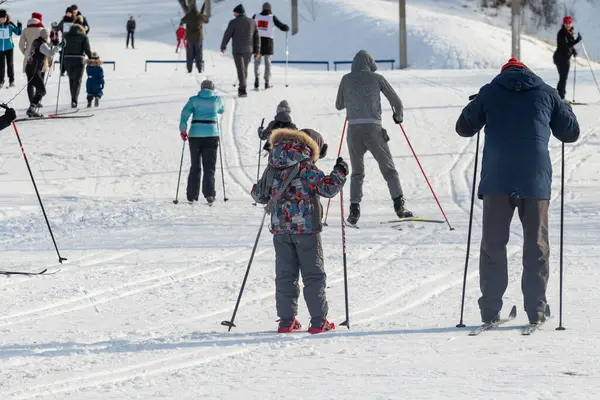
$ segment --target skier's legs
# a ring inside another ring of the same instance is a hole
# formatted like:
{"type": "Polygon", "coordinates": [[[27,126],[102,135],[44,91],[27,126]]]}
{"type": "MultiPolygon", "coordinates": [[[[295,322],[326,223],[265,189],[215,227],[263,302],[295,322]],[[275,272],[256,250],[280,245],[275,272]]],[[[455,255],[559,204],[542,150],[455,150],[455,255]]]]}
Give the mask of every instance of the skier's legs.
{"type": "Polygon", "coordinates": [[[247,72],[248,64],[252,55],[251,53],[238,53],[233,55],[237,71],[238,79],[239,83],[238,92],[245,92],[247,84],[246,80],[247,76],[247,72]]]}
{"type": "Polygon", "coordinates": [[[203,196],[206,198],[216,196],[215,181],[215,175],[219,142],[219,137],[211,137],[209,138],[202,138],[203,142],[201,151],[202,161],[202,166],[204,173],[203,177],[202,190],[203,196]]]}
{"type": "Polygon", "coordinates": [[[188,144],[190,151],[190,164],[191,162],[190,171],[188,177],[187,192],[186,192],[188,201],[193,201],[198,200],[199,194],[200,185],[201,165],[201,138],[196,138],[190,137],[188,140],[188,144]]]}
{"type": "Polygon", "coordinates": [[[482,233],[479,268],[480,274],[480,286],[482,294],[479,300],[479,304],[482,320],[488,322],[497,316],[501,310],[503,303],[502,298],[508,285],[507,255],[506,246],[509,240],[511,222],[515,206],[510,197],[498,195],[486,195],[483,199],[483,212],[482,233]]]}
{"type": "Polygon", "coordinates": [[[300,289],[298,283],[300,266],[296,249],[294,242],[289,235],[274,235],[273,240],[275,250],[276,266],[276,303],[277,313],[280,318],[286,320],[291,320],[297,315],[298,307],[298,298],[300,293],[300,289]]]}
{"type": "Polygon", "coordinates": [[[566,62],[560,61],[556,64],[559,75],[559,81],[557,85],[557,90],[561,98],[564,99],[566,95],[566,88],[568,77],[570,66],[569,60],[566,60],[566,62]]]}
{"type": "Polygon", "coordinates": [[[70,81],[73,82],[71,89],[72,101],[77,103],[81,87],[82,79],[84,71],[84,66],[77,60],[74,64],[72,69],[72,73],[70,75],[70,81]]]}
{"type": "Polygon", "coordinates": [[[549,258],[548,215],[549,201],[537,199],[524,199],[519,202],[518,212],[523,228],[524,239],[523,248],[523,264],[522,287],[524,298],[524,308],[531,322],[541,319],[547,304],[546,291],[549,278],[549,258]]]}
{"type": "Polygon", "coordinates": [[[0,84],[4,83],[6,70],[6,59],[7,59],[6,55],[6,51],[0,51],[0,84]]]}
{"type": "Polygon", "coordinates": [[[379,166],[380,171],[387,183],[388,189],[392,199],[395,199],[403,195],[402,189],[398,174],[388,143],[387,133],[383,127],[376,125],[370,125],[371,129],[367,134],[365,140],[365,144],[368,151],[372,153],[379,166]]]}
{"type": "Polygon", "coordinates": [[[350,157],[352,174],[351,172],[350,202],[357,204],[361,202],[363,194],[362,191],[362,187],[365,175],[364,168],[364,156],[367,150],[367,149],[364,143],[364,125],[349,125],[347,135],[347,143],[350,157]]]}
{"type": "Polygon", "coordinates": [[[271,69],[272,55],[264,55],[265,65],[265,70],[264,77],[265,83],[269,83],[270,82],[271,74],[271,69]]]}
{"type": "Polygon", "coordinates": [[[203,43],[200,39],[199,41],[195,42],[194,47],[195,45],[195,56],[196,66],[199,73],[203,71],[202,61],[203,63],[203,43]]]}
{"type": "Polygon", "coordinates": [[[260,78],[260,68],[262,57],[263,56],[259,56],[259,58],[255,60],[254,65],[255,79],[258,83],[258,81],[260,78]]]}
{"type": "Polygon", "coordinates": [[[35,89],[35,94],[33,97],[32,104],[39,104],[46,93],[44,82],[44,81],[40,73],[41,72],[35,72],[31,81],[32,84],[35,89]]]}
{"type": "Polygon", "coordinates": [[[195,57],[194,50],[195,50],[194,46],[187,46],[186,49],[186,64],[188,73],[191,73],[193,68],[194,60],[194,55],[195,57]]]}
{"type": "Polygon", "coordinates": [[[28,97],[30,104],[34,104],[33,99],[34,101],[35,91],[35,86],[33,82],[33,78],[35,73],[35,68],[33,67],[26,67],[26,75],[28,83],[27,84],[27,91],[28,97]]]}
{"type": "Polygon", "coordinates": [[[304,287],[303,293],[310,314],[312,319],[326,318],[328,313],[328,304],[326,296],[326,274],[324,268],[324,260],[320,234],[314,234],[312,235],[293,235],[292,238],[294,242],[300,265],[304,287]]]}
{"type": "Polygon", "coordinates": [[[13,83],[15,79],[14,70],[14,48],[7,51],[6,50],[7,70],[7,74],[9,79],[9,83],[13,83]]]}

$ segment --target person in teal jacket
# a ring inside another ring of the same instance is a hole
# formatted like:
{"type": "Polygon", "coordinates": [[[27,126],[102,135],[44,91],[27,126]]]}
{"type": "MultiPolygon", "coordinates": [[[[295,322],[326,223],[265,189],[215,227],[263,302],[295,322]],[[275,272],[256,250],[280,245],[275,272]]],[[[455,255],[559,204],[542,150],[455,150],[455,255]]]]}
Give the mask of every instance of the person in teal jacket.
{"type": "Polygon", "coordinates": [[[216,197],[215,184],[215,174],[220,131],[218,120],[218,114],[224,114],[224,105],[222,99],[214,93],[215,86],[212,81],[206,80],[201,83],[201,91],[195,96],[191,97],[181,112],[180,127],[180,134],[183,141],[189,140],[189,145],[191,157],[191,165],[187,187],[187,198],[190,204],[199,199],[201,169],[205,169],[202,183],[202,192],[209,205],[213,203],[216,197]],[[192,117],[191,127],[188,133],[188,119],[192,117]]]}
{"type": "Polygon", "coordinates": [[[14,60],[13,56],[14,48],[14,44],[12,38],[13,33],[20,36],[22,32],[22,24],[18,21],[16,26],[10,21],[10,17],[4,9],[0,9],[0,86],[4,86],[4,82],[6,70],[5,67],[6,65],[9,81],[9,86],[13,88],[15,79],[14,74],[14,60]]]}

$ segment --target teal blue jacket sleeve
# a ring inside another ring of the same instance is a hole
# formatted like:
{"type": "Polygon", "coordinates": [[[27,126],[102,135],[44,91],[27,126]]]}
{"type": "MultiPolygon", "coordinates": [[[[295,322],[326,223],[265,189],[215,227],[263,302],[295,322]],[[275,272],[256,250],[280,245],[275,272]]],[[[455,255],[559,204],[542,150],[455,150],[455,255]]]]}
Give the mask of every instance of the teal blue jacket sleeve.
{"type": "Polygon", "coordinates": [[[181,131],[186,131],[187,133],[187,127],[188,129],[187,123],[189,119],[193,112],[193,108],[191,100],[189,100],[182,110],[181,115],[179,129],[181,131]]]}

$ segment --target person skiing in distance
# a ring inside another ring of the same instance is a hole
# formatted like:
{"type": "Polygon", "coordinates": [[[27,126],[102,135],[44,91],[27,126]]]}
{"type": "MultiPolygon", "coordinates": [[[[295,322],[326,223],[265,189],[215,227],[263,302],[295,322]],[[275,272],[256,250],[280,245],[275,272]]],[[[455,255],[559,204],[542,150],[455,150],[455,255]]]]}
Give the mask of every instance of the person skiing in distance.
{"type": "Polygon", "coordinates": [[[92,100],[94,100],[94,106],[99,107],[99,101],[103,95],[103,91],[105,83],[104,78],[104,72],[102,66],[102,62],[99,56],[96,52],[92,52],[91,58],[87,60],[86,72],[88,77],[86,82],[87,100],[87,108],[90,108],[92,104],[92,100]]]}
{"type": "Polygon", "coordinates": [[[238,87],[238,93],[239,97],[246,97],[248,67],[253,54],[256,61],[260,55],[260,44],[258,31],[256,23],[253,19],[246,17],[244,5],[240,4],[233,9],[234,18],[229,23],[222,40],[221,47],[221,52],[225,53],[229,41],[232,40],[232,52],[236,66],[239,84],[238,87]]]}
{"type": "Polygon", "coordinates": [[[14,72],[14,44],[12,38],[13,34],[20,36],[22,32],[22,24],[18,21],[16,25],[11,22],[10,17],[3,8],[0,12],[0,31],[3,35],[0,39],[0,87],[4,87],[5,72],[8,76],[9,80],[9,86],[13,88],[15,79],[14,72]]]}
{"type": "Polygon", "coordinates": [[[135,38],[136,22],[133,16],[130,16],[130,17],[126,24],[127,36],[126,44],[126,48],[129,48],[129,43],[131,39],[132,50],[133,49],[135,49],[135,44],[134,42],[135,38]]]}
{"type": "Polygon", "coordinates": [[[534,324],[544,322],[547,303],[546,292],[549,274],[548,208],[551,195],[552,167],[548,146],[551,132],[556,138],[565,143],[576,142],[580,133],[579,123],[569,103],[560,99],[558,93],[518,60],[512,58],[502,68],[500,74],[480,89],[479,93],[463,110],[456,124],[456,132],[463,137],[472,137],[485,126],[485,136],[480,183],[478,189],[478,198],[483,200],[482,233],[479,270],[482,295],[479,302],[482,321],[486,323],[497,321],[503,304],[502,299],[508,284],[508,273],[506,246],[509,240],[511,219],[516,208],[523,228],[523,268],[522,287],[524,298],[524,307],[530,322],[534,324]]]}
{"type": "Polygon", "coordinates": [[[81,25],[84,27],[86,35],[87,34],[89,34],[90,28],[90,27],[86,18],[81,13],[78,8],[78,6],[74,4],[70,7],[73,14],[74,18],[81,17],[82,19],[81,25]]]}
{"type": "Polygon", "coordinates": [[[557,35],[557,48],[553,55],[553,61],[557,68],[559,75],[559,81],[557,85],[557,90],[561,98],[564,99],[566,95],[566,87],[570,66],[570,56],[577,57],[577,52],[574,47],[576,45],[583,39],[579,33],[576,39],[574,35],[573,19],[569,15],[563,18],[563,24],[557,35]]]}
{"type": "Polygon", "coordinates": [[[182,140],[189,140],[189,146],[191,158],[191,166],[188,178],[187,191],[187,199],[190,204],[198,200],[200,189],[200,176],[204,168],[204,174],[202,181],[202,193],[210,206],[215,200],[216,195],[215,182],[215,175],[220,132],[220,126],[218,122],[218,115],[223,114],[225,110],[222,98],[214,93],[215,85],[211,80],[204,80],[201,84],[201,91],[195,96],[191,97],[182,110],[179,129],[182,140]],[[187,126],[190,115],[192,119],[191,127],[188,134],[187,126]]]}
{"type": "Polygon", "coordinates": [[[26,112],[29,117],[42,117],[38,110],[42,99],[46,93],[45,82],[42,73],[47,64],[48,58],[54,57],[60,50],[62,46],[52,46],[48,44],[49,38],[49,31],[45,28],[40,31],[40,35],[37,39],[33,41],[28,57],[25,71],[27,75],[28,85],[27,89],[30,96],[30,106],[26,112]]]}
{"type": "Polygon", "coordinates": [[[291,108],[289,104],[286,100],[282,100],[278,105],[276,110],[276,114],[273,121],[268,124],[266,128],[258,127],[258,135],[260,140],[266,141],[264,148],[264,150],[270,151],[269,145],[270,147],[269,139],[273,130],[284,128],[293,129],[297,129],[296,125],[292,121],[291,112],[291,108]]]}
{"type": "MultiPolygon", "coordinates": [[[[187,42],[185,38],[186,36],[186,28],[185,28],[183,23],[181,23],[178,28],[176,32],[177,41],[176,52],[177,54],[178,52],[180,47],[183,43],[183,48],[187,48],[187,42]]],[[[191,73],[191,68],[187,71],[191,73]]]]}
{"type": "Polygon", "coordinates": [[[199,13],[195,2],[188,6],[188,10],[184,17],[182,18],[181,23],[186,25],[186,41],[185,45],[186,49],[186,57],[188,73],[191,73],[193,68],[194,62],[199,73],[203,72],[203,54],[204,24],[209,23],[209,17],[204,14],[205,10],[205,5],[203,5],[199,13]]]}
{"type": "Polygon", "coordinates": [[[337,110],[346,109],[348,129],[347,134],[347,141],[352,169],[351,182],[350,212],[347,222],[355,226],[360,217],[360,203],[363,197],[362,188],[365,175],[364,168],[364,156],[367,151],[371,153],[379,165],[380,170],[387,183],[389,192],[393,201],[394,209],[399,218],[413,217],[412,212],[405,208],[405,201],[399,178],[388,143],[389,139],[386,131],[382,126],[380,93],[384,94],[390,103],[393,111],[393,118],[395,125],[403,122],[403,106],[401,100],[386,79],[381,75],[376,73],[377,66],[372,56],[366,50],[361,50],[354,57],[350,73],[343,76],[339,86],[336,103],[337,110]]]}
{"type": "Polygon", "coordinates": [[[84,59],[87,55],[88,59],[92,57],[89,40],[85,32],[85,29],[82,24],[83,20],[81,16],[76,18],[76,23],[72,25],[69,31],[65,36],[66,44],[64,50],[64,62],[66,71],[69,77],[70,90],[71,94],[71,108],[77,108],[82,79],[85,65],[84,59]]]}
{"type": "MultiPolygon", "coordinates": [[[[41,37],[40,33],[44,26],[42,22],[43,15],[35,11],[27,22],[27,27],[22,32],[19,42],[19,49],[24,56],[23,65],[23,72],[26,73],[27,64],[31,50],[32,50],[34,41],[41,37]]],[[[49,70],[51,60],[45,57],[41,74],[42,79],[44,79],[46,74],[49,70]]],[[[30,104],[33,103],[35,92],[35,86],[28,84],[27,89],[30,104]]],[[[41,103],[37,103],[41,108],[41,103]]]]}
{"type": "Polygon", "coordinates": [[[258,91],[259,85],[261,59],[264,58],[265,62],[265,73],[264,75],[265,89],[272,87],[269,82],[271,75],[271,63],[274,52],[274,28],[276,27],[282,31],[285,32],[289,31],[289,26],[281,22],[276,16],[272,14],[272,5],[268,2],[264,2],[261,13],[253,16],[257,23],[257,27],[260,38],[260,55],[255,61],[255,77],[254,88],[258,91]]]}
{"type": "MultiPolygon", "coordinates": [[[[65,14],[62,19],[59,23],[56,30],[57,33],[60,33],[61,37],[56,39],[60,41],[64,40],[67,34],[70,30],[76,19],[70,6],[65,10],[65,14]]],[[[60,54],[61,72],[61,76],[64,76],[66,72],[64,60],[64,49],[60,54]]]]}
{"type": "Polygon", "coordinates": [[[8,108],[10,107],[3,106],[4,109],[5,107],[5,112],[3,116],[0,117],[0,131],[5,129],[6,128],[11,125],[11,123],[17,118],[16,111],[12,108],[8,108]]]}
{"type": "Polygon", "coordinates": [[[343,158],[338,158],[331,174],[327,176],[315,165],[320,156],[319,145],[308,133],[291,129],[279,129],[274,131],[269,140],[272,148],[267,166],[259,182],[252,187],[251,195],[257,203],[266,204],[266,211],[271,214],[270,230],[273,235],[273,242],[275,250],[276,290],[276,307],[279,318],[278,332],[283,333],[298,331],[303,327],[297,319],[299,289],[298,280],[301,272],[304,285],[304,296],[311,318],[309,333],[314,334],[335,329],[335,324],[328,321],[328,304],[326,296],[326,277],[320,231],[322,230],[319,196],[331,198],[338,194],[345,184],[348,167],[343,158]]]}

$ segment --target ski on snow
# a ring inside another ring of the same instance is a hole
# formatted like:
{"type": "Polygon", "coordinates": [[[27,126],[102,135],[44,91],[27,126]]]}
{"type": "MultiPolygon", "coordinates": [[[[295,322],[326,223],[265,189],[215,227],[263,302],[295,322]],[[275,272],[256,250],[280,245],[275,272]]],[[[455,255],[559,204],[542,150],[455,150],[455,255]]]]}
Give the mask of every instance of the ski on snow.
{"type": "Polygon", "coordinates": [[[386,221],[381,222],[381,224],[389,224],[407,222],[415,222],[436,223],[445,223],[445,221],[419,217],[406,217],[404,218],[399,218],[394,220],[386,221]]]}
{"type": "Polygon", "coordinates": [[[80,110],[78,109],[75,110],[49,114],[41,117],[29,117],[17,118],[14,122],[20,122],[40,120],[59,119],[73,119],[88,118],[94,116],[94,114],[76,115],[72,115],[77,113],[80,110]]]}
{"type": "Polygon", "coordinates": [[[13,275],[23,275],[27,276],[46,275],[53,275],[60,271],[60,270],[54,271],[56,272],[47,273],[48,269],[44,269],[44,270],[37,272],[31,272],[11,271],[0,271],[0,275],[8,275],[6,276],[13,275]]]}
{"type": "Polygon", "coordinates": [[[485,323],[481,325],[474,330],[469,333],[469,336],[476,336],[486,331],[496,328],[501,325],[515,319],[517,315],[517,310],[516,306],[513,306],[509,315],[507,318],[504,318],[492,323],[485,323]]]}
{"type": "Polygon", "coordinates": [[[526,325],[522,332],[522,335],[526,335],[527,336],[532,334],[540,328],[547,320],[551,315],[550,309],[549,305],[546,305],[546,309],[544,314],[546,318],[545,319],[545,320],[539,323],[535,324],[529,323],[531,324],[526,325]]]}

